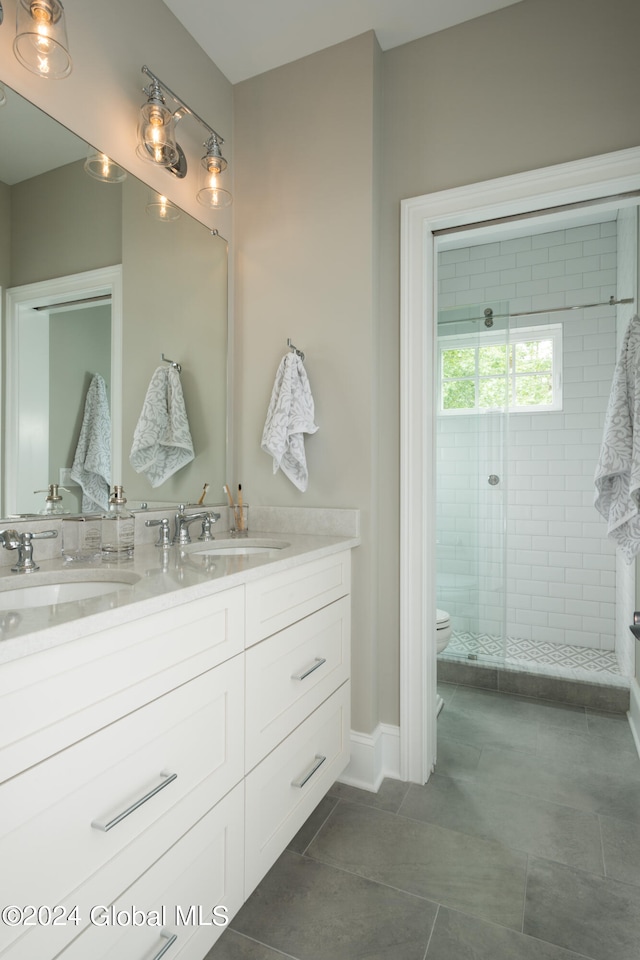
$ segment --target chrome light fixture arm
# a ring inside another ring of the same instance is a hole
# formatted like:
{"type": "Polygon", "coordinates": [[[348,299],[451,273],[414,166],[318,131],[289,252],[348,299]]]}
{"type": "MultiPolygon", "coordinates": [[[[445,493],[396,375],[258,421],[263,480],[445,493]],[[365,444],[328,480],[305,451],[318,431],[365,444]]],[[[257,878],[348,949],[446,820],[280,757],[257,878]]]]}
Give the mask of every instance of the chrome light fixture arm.
{"type": "Polygon", "coordinates": [[[232,201],[231,194],[219,186],[218,177],[229,165],[220,150],[225,139],[144,64],[141,69],[150,82],[143,90],[149,100],[141,109],[138,153],[142,158],[163,166],[175,176],[181,179],[187,174],[187,162],[184,152],[175,139],[175,125],[187,115],[197,122],[206,131],[206,138],[203,143],[206,151],[201,159],[201,186],[196,195],[198,202],[209,208],[227,207],[232,201]],[[172,108],[167,107],[167,99],[172,101],[172,108]]]}
{"type": "MultiPolygon", "coordinates": [[[[144,64],[141,71],[152,81],[152,91],[158,89],[166,94],[178,105],[178,109],[174,113],[176,120],[179,120],[183,114],[189,115],[208,131],[209,137],[214,137],[220,145],[224,143],[224,139],[207,123],[144,64]]],[[[143,87],[143,91],[149,96],[151,91],[143,87]]]]}

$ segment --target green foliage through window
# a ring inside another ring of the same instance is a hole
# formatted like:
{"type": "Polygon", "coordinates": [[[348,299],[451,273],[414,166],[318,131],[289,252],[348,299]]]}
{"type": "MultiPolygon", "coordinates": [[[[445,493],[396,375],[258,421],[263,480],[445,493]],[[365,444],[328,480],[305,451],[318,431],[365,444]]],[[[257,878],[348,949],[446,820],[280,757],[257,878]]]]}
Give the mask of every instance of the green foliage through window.
{"type": "Polygon", "coordinates": [[[529,328],[515,329],[507,333],[462,336],[440,339],[440,372],[441,394],[440,408],[442,413],[481,412],[493,410],[528,411],[561,409],[561,365],[562,329],[560,324],[529,328]]]}

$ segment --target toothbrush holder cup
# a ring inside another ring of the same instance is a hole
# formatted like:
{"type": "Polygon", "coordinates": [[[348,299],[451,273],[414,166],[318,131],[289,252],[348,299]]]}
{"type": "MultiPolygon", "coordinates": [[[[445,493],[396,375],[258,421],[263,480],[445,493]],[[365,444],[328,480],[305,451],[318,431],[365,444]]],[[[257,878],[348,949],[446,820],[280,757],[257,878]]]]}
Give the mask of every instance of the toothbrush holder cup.
{"type": "Polygon", "coordinates": [[[230,528],[229,532],[232,537],[247,537],[249,526],[248,520],[249,512],[249,504],[243,504],[241,505],[235,505],[230,510],[230,528]]]}

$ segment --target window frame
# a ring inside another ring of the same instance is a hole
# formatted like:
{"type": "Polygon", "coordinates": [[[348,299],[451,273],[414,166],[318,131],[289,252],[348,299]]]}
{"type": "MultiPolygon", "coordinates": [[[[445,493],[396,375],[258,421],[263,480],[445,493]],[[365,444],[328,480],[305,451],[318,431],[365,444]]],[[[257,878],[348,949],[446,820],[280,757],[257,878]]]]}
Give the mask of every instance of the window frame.
{"type": "Polygon", "coordinates": [[[438,416],[482,415],[499,412],[513,414],[523,414],[556,412],[563,409],[563,387],[562,378],[563,360],[562,323],[517,327],[506,330],[445,335],[437,338],[437,358],[438,416]],[[552,403],[543,405],[537,404],[517,404],[513,403],[515,386],[518,379],[539,375],[534,373],[518,374],[517,368],[514,375],[509,369],[504,373],[505,382],[509,376],[514,376],[510,400],[506,406],[479,407],[479,350],[482,346],[494,344],[504,344],[511,348],[517,343],[552,340],[552,366],[551,373],[552,403]],[[475,350],[475,370],[473,376],[454,378],[443,378],[443,352],[448,349],[469,349],[470,346],[475,350]],[[475,403],[473,407],[444,409],[443,404],[443,382],[455,382],[456,380],[473,382],[475,386],[475,403]]]}

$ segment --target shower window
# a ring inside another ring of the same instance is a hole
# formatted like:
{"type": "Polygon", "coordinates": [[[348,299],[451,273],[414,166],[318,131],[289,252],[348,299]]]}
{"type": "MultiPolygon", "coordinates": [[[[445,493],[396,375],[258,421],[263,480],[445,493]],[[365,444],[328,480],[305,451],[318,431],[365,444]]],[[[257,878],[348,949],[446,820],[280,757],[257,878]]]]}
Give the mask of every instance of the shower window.
{"type": "Polygon", "coordinates": [[[439,338],[440,413],[447,415],[479,413],[501,410],[512,412],[530,412],[558,410],[562,408],[562,325],[555,324],[509,330],[506,344],[504,332],[482,334],[481,343],[476,333],[439,338]]]}

